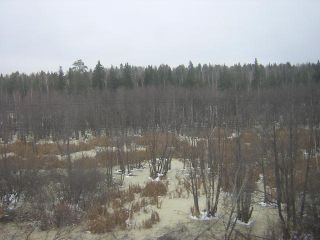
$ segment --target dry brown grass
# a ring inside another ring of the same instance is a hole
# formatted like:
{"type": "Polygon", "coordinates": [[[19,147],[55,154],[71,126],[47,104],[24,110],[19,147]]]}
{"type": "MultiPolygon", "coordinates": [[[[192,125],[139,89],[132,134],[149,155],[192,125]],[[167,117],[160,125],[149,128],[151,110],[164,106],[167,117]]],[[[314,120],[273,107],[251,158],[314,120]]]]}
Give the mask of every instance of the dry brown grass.
{"type": "Polygon", "coordinates": [[[121,208],[123,205],[123,203],[120,198],[116,198],[118,199],[113,199],[111,204],[113,209],[121,208]]]}
{"type": "Polygon", "coordinates": [[[129,187],[128,191],[131,193],[133,193],[138,194],[142,192],[142,189],[140,185],[138,184],[130,184],[129,187]]]}
{"type": "Polygon", "coordinates": [[[76,161],[74,161],[74,167],[77,167],[85,169],[93,169],[99,167],[99,165],[96,159],[94,158],[87,157],[83,157],[81,158],[76,161]]]}
{"type": "Polygon", "coordinates": [[[130,189],[122,191],[116,190],[113,191],[108,194],[109,200],[113,209],[118,209],[123,207],[126,203],[130,203],[134,201],[135,199],[135,193],[133,192],[137,191],[138,187],[136,187],[140,185],[133,185],[136,186],[130,189]]]}
{"type": "Polygon", "coordinates": [[[121,194],[121,200],[126,203],[134,201],[135,197],[134,193],[129,191],[130,190],[125,190],[127,191],[122,191],[121,194]]]}
{"type": "Polygon", "coordinates": [[[93,209],[89,216],[89,220],[88,224],[89,230],[93,233],[103,233],[112,231],[114,228],[119,227],[122,229],[126,229],[126,221],[129,217],[129,212],[128,210],[123,208],[115,210],[111,213],[104,209],[104,210],[97,208],[99,209],[93,209]]]}
{"type": "Polygon", "coordinates": [[[121,208],[123,209],[119,209],[115,211],[113,211],[115,212],[111,215],[113,220],[114,220],[116,226],[118,226],[122,229],[125,229],[126,227],[126,221],[129,217],[129,211],[127,209],[121,208]]]}
{"type": "Polygon", "coordinates": [[[41,166],[42,164],[43,168],[49,170],[49,169],[66,168],[67,164],[65,161],[60,161],[56,156],[52,155],[49,156],[44,157],[43,156],[41,166]]]}
{"type": "Polygon", "coordinates": [[[12,152],[16,154],[14,155],[23,156],[29,156],[34,155],[34,150],[36,150],[36,148],[33,148],[32,143],[29,143],[21,141],[15,141],[17,142],[8,145],[7,148],[7,152],[12,152]]]}
{"type": "Polygon", "coordinates": [[[60,150],[58,148],[57,144],[38,144],[37,146],[37,150],[40,156],[41,155],[50,155],[48,154],[55,155],[60,154],[60,150]]]}
{"type": "Polygon", "coordinates": [[[0,217],[1,219],[4,215],[4,210],[1,206],[0,208],[0,217]]]}
{"type": "Polygon", "coordinates": [[[91,149],[97,146],[109,146],[111,144],[111,140],[108,138],[104,136],[100,136],[102,137],[96,137],[90,140],[89,140],[87,144],[92,147],[91,148],[91,149]]]}
{"type": "Polygon", "coordinates": [[[151,214],[150,218],[146,220],[143,221],[142,226],[143,228],[148,229],[152,228],[153,225],[159,222],[160,222],[160,218],[158,212],[154,211],[151,214]]]}
{"type": "Polygon", "coordinates": [[[113,224],[109,217],[99,215],[94,219],[89,221],[88,226],[90,232],[98,234],[112,231],[113,227],[113,224]]]}

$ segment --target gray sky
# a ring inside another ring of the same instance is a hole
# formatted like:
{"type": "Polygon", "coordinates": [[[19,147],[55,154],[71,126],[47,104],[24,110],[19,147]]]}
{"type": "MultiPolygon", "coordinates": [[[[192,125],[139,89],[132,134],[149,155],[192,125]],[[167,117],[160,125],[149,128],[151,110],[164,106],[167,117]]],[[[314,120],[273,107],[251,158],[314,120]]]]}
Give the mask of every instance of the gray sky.
{"type": "Polygon", "coordinates": [[[187,64],[190,59],[194,63],[232,64],[253,62],[255,57],[263,64],[289,61],[293,63],[316,62],[320,57],[320,0],[255,0],[220,0],[116,0],[112,1],[88,0],[0,0],[0,73],[8,73],[17,70],[28,73],[42,70],[57,71],[60,64],[66,70],[76,59],[81,59],[92,69],[99,59],[104,66],[116,65],[127,62],[134,65],[158,65],[164,63],[174,66],[181,64],[187,64]]]}

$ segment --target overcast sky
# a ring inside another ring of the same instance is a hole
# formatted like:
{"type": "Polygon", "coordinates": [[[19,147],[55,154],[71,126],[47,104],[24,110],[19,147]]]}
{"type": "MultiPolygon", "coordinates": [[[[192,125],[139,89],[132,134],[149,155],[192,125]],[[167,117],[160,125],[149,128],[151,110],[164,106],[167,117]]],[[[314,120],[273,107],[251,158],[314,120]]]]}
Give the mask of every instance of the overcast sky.
{"type": "Polygon", "coordinates": [[[157,65],[164,63],[174,66],[181,64],[187,64],[189,60],[195,63],[229,64],[253,62],[255,57],[263,64],[289,61],[293,63],[316,62],[320,57],[320,0],[255,0],[125,0],[104,1],[96,0],[0,0],[0,73],[8,73],[17,70],[28,73],[42,70],[57,71],[60,65],[66,70],[76,59],[81,59],[92,69],[99,59],[104,66],[116,65],[127,62],[131,64],[145,66],[150,64],[157,65]]]}

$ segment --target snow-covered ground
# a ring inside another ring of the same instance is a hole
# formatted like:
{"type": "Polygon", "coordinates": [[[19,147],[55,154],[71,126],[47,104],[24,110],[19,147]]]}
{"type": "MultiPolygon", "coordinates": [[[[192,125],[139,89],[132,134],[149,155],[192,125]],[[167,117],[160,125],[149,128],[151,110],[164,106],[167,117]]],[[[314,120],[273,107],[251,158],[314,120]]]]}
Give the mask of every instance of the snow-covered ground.
{"type": "MultiPolygon", "coordinates": [[[[8,152],[7,154],[6,152],[6,157],[11,157],[15,156],[15,153],[11,152],[8,152]]],[[[4,158],[5,156],[4,154],[0,154],[0,159],[4,158]]]]}

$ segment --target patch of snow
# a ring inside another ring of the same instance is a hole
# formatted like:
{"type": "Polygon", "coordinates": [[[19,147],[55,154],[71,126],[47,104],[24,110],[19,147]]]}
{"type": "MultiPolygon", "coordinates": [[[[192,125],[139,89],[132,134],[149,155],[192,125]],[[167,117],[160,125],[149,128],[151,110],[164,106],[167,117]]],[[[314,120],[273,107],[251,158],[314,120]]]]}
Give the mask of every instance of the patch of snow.
{"type": "Polygon", "coordinates": [[[257,183],[262,183],[263,181],[263,174],[260,173],[259,175],[259,179],[258,179],[257,183]]]}
{"type": "Polygon", "coordinates": [[[238,137],[238,134],[236,133],[232,133],[231,136],[227,137],[228,139],[232,139],[238,137]]]}
{"type": "Polygon", "coordinates": [[[14,193],[6,194],[3,198],[3,202],[7,207],[10,210],[12,210],[16,208],[19,201],[19,198],[17,193],[15,191],[14,193]]]}
{"type": "Polygon", "coordinates": [[[274,208],[278,207],[277,206],[277,204],[273,203],[258,202],[259,205],[263,207],[274,208]]]}
{"type": "Polygon", "coordinates": [[[108,148],[106,147],[97,146],[96,148],[95,146],[95,150],[98,154],[98,152],[103,152],[108,151],[108,148]]]}
{"type": "Polygon", "coordinates": [[[134,149],[137,151],[145,151],[148,149],[146,147],[142,146],[138,146],[134,149]]]}
{"type": "Polygon", "coordinates": [[[133,177],[134,176],[132,172],[131,172],[125,175],[127,176],[124,177],[133,177]]]}
{"type": "Polygon", "coordinates": [[[190,215],[190,218],[193,220],[204,221],[215,220],[219,219],[219,216],[212,216],[208,217],[207,214],[207,213],[208,212],[205,211],[201,212],[201,213],[199,217],[198,217],[190,215]]]}
{"type": "Polygon", "coordinates": [[[239,220],[237,220],[236,223],[240,225],[248,227],[252,227],[255,223],[255,220],[252,220],[248,221],[248,223],[243,222],[239,220]]]}
{"type": "Polygon", "coordinates": [[[38,145],[51,144],[55,144],[54,143],[51,139],[47,140],[42,139],[40,140],[35,144],[38,145]]]}
{"type": "Polygon", "coordinates": [[[150,177],[149,176],[149,180],[153,181],[154,182],[159,182],[160,180],[159,175],[157,178],[153,179],[150,177]]]}
{"type": "MultiPolygon", "coordinates": [[[[15,153],[11,152],[8,152],[7,154],[6,152],[6,157],[11,157],[15,156],[15,153]]],[[[0,159],[4,158],[5,153],[4,155],[3,153],[1,156],[0,154],[0,159]]]]}
{"type": "MultiPolygon", "coordinates": [[[[81,159],[85,157],[92,158],[96,157],[97,152],[96,151],[95,149],[92,149],[87,151],[83,151],[75,152],[70,154],[71,161],[75,161],[81,159]]],[[[67,159],[67,155],[56,155],[57,159],[61,161],[61,160],[65,160],[67,159]]]]}
{"type": "Polygon", "coordinates": [[[106,149],[106,151],[113,152],[115,152],[119,149],[116,147],[109,147],[109,145],[106,149]]]}

